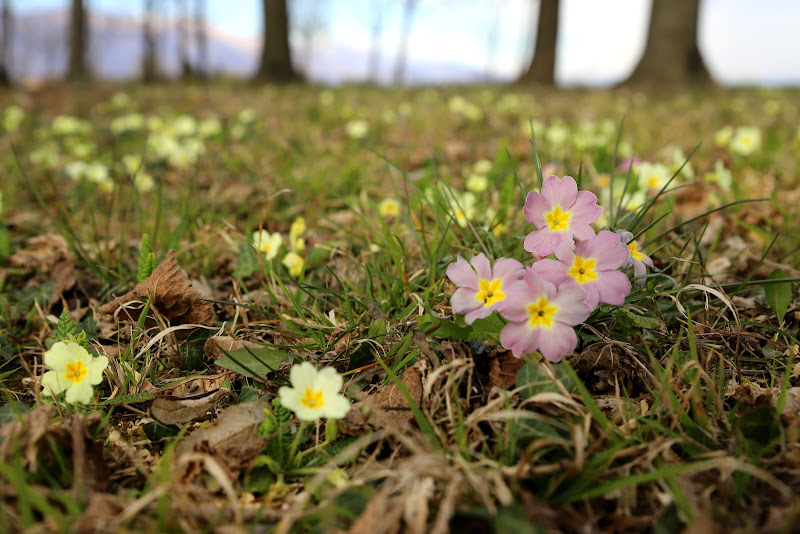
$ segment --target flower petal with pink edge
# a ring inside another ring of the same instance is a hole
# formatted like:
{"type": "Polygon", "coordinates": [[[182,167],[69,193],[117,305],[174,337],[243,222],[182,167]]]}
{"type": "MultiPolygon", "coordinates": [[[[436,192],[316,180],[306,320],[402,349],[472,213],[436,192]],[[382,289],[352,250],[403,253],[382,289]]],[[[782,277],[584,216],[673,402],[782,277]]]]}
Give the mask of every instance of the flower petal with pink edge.
{"type": "Polygon", "coordinates": [[[465,323],[470,326],[475,320],[484,318],[489,316],[494,311],[494,307],[485,306],[481,305],[479,308],[465,314],[465,323]]]}
{"type": "Polygon", "coordinates": [[[469,288],[465,288],[461,287],[455,291],[450,300],[451,307],[454,314],[467,314],[484,305],[482,301],[476,299],[477,291],[469,288]]]}
{"type": "Polygon", "coordinates": [[[470,263],[471,263],[480,279],[492,280],[492,268],[491,263],[487,257],[482,253],[473,257],[470,263]]]}
{"type": "Polygon", "coordinates": [[[533,271],[553,284],[557,286],[571,278],[567,272],[568,266],[565,262],[562,261],[545,258],[534,263],[531,267],[533,271]]]}
{"type": "Polygon", "coordinates": [[[512,283],[503,291],[507,294],[506,299],[498,305],[497,310],[506,320],[516,322],[522,322],[528,320],[529,316],[527,306],[530,302],[529,288],[525,281],[520,280],[512,283]]]}
{"type": "Polygon", "coordinates": [[[570,207],[576,202],[576,198],[578,194],[577,184],[573,178],[569,176],[565,176],[561,178],[552,174],[544,180],[542,184],[541,193],[548,201],[552,207],[559,205],[562,209],[571,211],[570,207]]]}
{"type": "Polygon", "coordinates": [[[515,357],[519,358],[526,354],[533,352],[536,348],[539,342],[539,334],[537,329],[528,328],[527,322],[508,322],[500,332],[500,339],[502,346],[511,351],[515,357]]]}
{"type": "Polygon", "coordinates": [[[523,214],[526,220],[531,223],[537,228],[542,228],[547,226],[547,222],[544,214],[552,209],[552,207],[546,198],[542,194],[532,191],[527,194],[523,210],[523,214]]]}
{"type": "Polygon", "coordinates": [[[580,286],[576,284],[559,285],[558,294],[551,302],[559,307],[557,319],[559,322],[574,326],[584,322],[595,308],[589,304],[589,292],[585,288],[580,286]]]}
{"type": "Polygon", "coordinates": [[[470,263],[459,255],[457,261],[449,264],[446,271],[447,277],[455,284],[460,287],[473,289],[477,291],[478,287],[478,278],[470,263]]]}
{"type": "Polygon", "coordinates": [[[493,279],[503,278],[504,282],[506,285],[516,280],[521,280],[523,276],[525,268],[522,263],[516,260],[507,258],[501,258],[496,261],[492,270],[493,279]]]}
{"type": "Polygon", "coordinates": [[[538,337],[538,350],[546,359],[552,362],[557,362],[561,360],[563,356],[571,354],[577,345],[577,336],[573,328],[556,321],[551,329],[540,329],[540,333],[538,337]]]}
{"type": "Polygon", "coordinates": [[[630,281],[626,275],[620,271],[611,270],[602,273],[602,279],[601,283],[593,284],[598,293],[600,302],[618,306],[623,304],[627,295],[631,292],[631,285],[630,281]]]}
{"type": "Polygon", "coordinates": [[[561,243],[565,241],[566,236],[571,243],[572,237],[565,233],[552,232],[546,227],[534,231],[528,234],[525,239],[523,245],[524,249],[537,257],[544,257],[552,253],[555,248],[561,243]]]}
{"type": "Polygon", "coordinates": [[[578,250],[578,254],[583,253],[583,257],[595,258],[597,261],[595,268],[599,270],[611,270],[618,269],[624,265],[628,259],[630,253],[625,245],[621,242],[619,234],[606,230],[602,230],[593,238],[581,244],[582,245],[578,250]]]}

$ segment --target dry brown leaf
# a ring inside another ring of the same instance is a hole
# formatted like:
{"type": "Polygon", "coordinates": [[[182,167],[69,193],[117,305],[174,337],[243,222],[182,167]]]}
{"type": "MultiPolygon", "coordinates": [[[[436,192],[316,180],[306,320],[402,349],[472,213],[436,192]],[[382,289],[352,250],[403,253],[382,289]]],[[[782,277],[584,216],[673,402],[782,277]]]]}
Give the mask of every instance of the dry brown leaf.
{"type": "Polygon", "coordinates": [[[51,270],[50,277],[52,284],[52,292],[50,301],[48,305],[48,309],[61,300],[63,294],[73,288],[77,282],[73,263],[64,252],[60,252],[53,265],[51,270]]]}
{"type": "MultiPolygon", "coordinates": [[[[351,435],[356,435],[361,433],[367,424],[377,429],[407,425],[413,420],[413,415],[410,409],[408,401],[403,393],[393,382],[359,402],[355,403],[343,420],[341,426],[344,433],[351,435]]],[[[411,397],[417,405],[421,404],[423,389],[422,374],[419,362],[407,368],[403,377],[402,382],[408,390],[411,397]]]]}
{"type": "Polygon", "coordinates": [[[199,395],[189,397],[157,396],[153,401],[151,408],[152,415],[157,419],[163,423],[176,425],[188,422],[197,421],[206,417],[208,413],[225,393],[223,390],[217,390],[199,395]]]}
{"type": "Polygon", "coordinates": [[[258,427],[265,419],[263,403],[249,402],[230,406],[221,412],[215,421],[209,425],[196,430],[177,444],[175,451],[177,456],[193,451],[197,447],[206,442],[210,448],[225,446],[241,446],[252,442],[258,438],[258,427]]]}
{"type": "MultiPolygon", "coordinates": [[[[732,400],[737,401],[743,401],[752,406],[765,405],[776,406],[781,395],[781,387],[763,388],[750,383],[742,383],[736,389],[732,396],[732,400]]],[[[782,415],[791,418],[800,418],[800,387],[789,387],[786,392],[785,403],[783,407],[782,415]]]]}
{"type": "MultiPolygon", "coordinates": [[[[152,296],[151,307],[157,309],[162,316],[169,320],[171,325],[188,324],[211,325],[213,320],[213,312],[211,303],[201,300],[201,295],[193,287],[175,259],[174,250],[170,250],[167,257],[153,272],[150,276],[125,295],[101,306],[97,311],[103,314],[113,314],[124,304],[134,301],[143,301],[152,296]]],[[[134,321],[138,320],[139,310],[127,309],[122,318],[134,321]]]]}
{"type": "Polygon", "coordinates": [[[70,459],[71,475],[74,488],[82,493],[87,490],[101,490],[107,487],[109,480],[109,470],[105,460],[102,440],[96,439],[95,431],[103,416],[98,412],[93,412],[87,417],[80,413],[64,420],[56,427],[51,424],[54,413],[53,406],[43,406],[30,411],[0,427],[0,462],[11,462],[14,456],[22,453],[25,467],[34,473],[42,468],[54,473],[62,472],[62,458],[57,458],[53,452],[53,441],[64,456],[70,459]]]}
{"type": "Polygon", "coordinates": [[[509,351],[503,351],[498,353],[494,351],[491,355],[496,356],[489,360],[489,381],[490,387],[497,387],[506,389],[510,389],[514,387],[517,373],[522,365],[522,359],[513,356],[513,353],[509,351]]]}

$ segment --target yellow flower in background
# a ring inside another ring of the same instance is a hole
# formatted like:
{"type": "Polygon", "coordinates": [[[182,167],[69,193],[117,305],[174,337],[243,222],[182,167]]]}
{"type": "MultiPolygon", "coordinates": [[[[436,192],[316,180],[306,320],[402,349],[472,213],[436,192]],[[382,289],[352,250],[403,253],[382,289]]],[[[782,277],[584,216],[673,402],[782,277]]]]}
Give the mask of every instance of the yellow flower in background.
{"type": "Polygon", "coordinates": [[[292,223],[290,227],[289,238],[289,245],[292,250],[298,253],[305,251],[305,240],[299,236],[304,234],[306,230],[306,224],[303,217],[297,217],[292,223]]]}
{"type": "Polygon", "coordinates": [[[99,384],[102,380],[103,372],[109,364],[109,359],[105,356],[92,357],[86,349],[76,342],[70,341],[58,341],[44,355],[44,364],[53,370],[44,373],[41,379],[42,387],[42,394],[55,397],[66,391],[66,401],[70,403],[90,403],[93,397],[93,386],[99,384]]]}
{"type": "Polygon", "coordinates": [[[369,129],[369,124],[366,120],[360,119],[349,120],[346,126],[346,130],[347,134],[350,138],[359,140],[367,136],[369,129]]]}
{"type": "Polygon", "coordinates": [[[148,192],[152,191],[155,187],[155,181],[151,175],[143,171],[139,171],[134,177],[133,180],[134,186],[138,191],[143,192],[148,192]]]}
{"type": "Polygon", "coordinates": [[[478,174],[472,173],[468,178],[466,182],[466,188],[470,191],[474,193],[482,193],[487,189],[488,185],[488,179],[484,176],[478,174]]]}
{"type": "Polygon", "coordinates": [[[4,129],[8,132],[13,132],[17,130],[25,118],[25,114],[22,108],[15,105],[10,105],[4,111],[2,117],[2,124],[4,129]]]}
{"type": "Polygon", "coordinates": [[[122,156],[121,161],[123,167],[128,174],[133,175],[137,174],[142,168],[142,156],[139,154],[126,154],[122,156]]]}
{"type": "Polygon", "coordinates": [[[283,238],[279,232],[270,233],[265,230],[261,230],[253,233],[252,241],[256,247],[264,256],[267,261],[273,260],[277,255],[279,250],[283,243],[283,238]]]}
{"type": "Polygon", "coordinates": [[[474,173],[485,176],[491,172],[493,166],[492,162],[486,159],[482,158],[477,161],[473,166],[474,173]]]}
{"type": "Polygon", "coordinates": [[[704,176],[705,182],[717,184],[722,190],[726,191],[730,190],[732,183],[732,175],[731,171],[727,169],[721,160],[717,160],[715,163],[714,171],[708,173],[704,176]]]}
{"type": "Polygon", "coordinates": [[[386,198],[380,202],[378,206],[378,212],[381,218],[396,218],[400,216],[401,210],[401,206],[400,202],[393,198],[386,198]]]}
{"type": "Polygon", "coordinates": [[[291,367],[290,378],[291,387],[285,386],[281,387],[278,392],[282,405],[296,414],[299,419],[306,421],[315,421],[322,418],[331,419],[339,419],[344,417],[350,409],[350,401],[338,392],[343,387],[343,378],[330,366],[317,371],[312,363],[306,362],[291,367]]]}
{"type": "Polygon", "coordinates": [[[639,166],[639,173],[638,182],[640,187],[645,190],[660,189],[668,182],[672,175],[669,168],[665,164],[658,163],[642,162],[639,166]]]}
{"type": "Polygon", "coordinates": [[[733,136],[734,130],[732,126],[726,125],[715,133],[714,140],[716,147],[727,147],[731,140],[733,136]]]}
{"type": "Polygon", "coordinates": [[[748,156],[760,148],[761,144],[761,130],[757,127],[741,126],[736,129],[730,142],[729,147],[730,151],[740,156],[748,156]]]}
{"type": "Polygon", "coordinates": [[[304,267],[304,259],[300,255],[293,251],[289,251],[283,258],[282,263],[287,269],[292,277],[298,277],[302,275],[304,267]]]}

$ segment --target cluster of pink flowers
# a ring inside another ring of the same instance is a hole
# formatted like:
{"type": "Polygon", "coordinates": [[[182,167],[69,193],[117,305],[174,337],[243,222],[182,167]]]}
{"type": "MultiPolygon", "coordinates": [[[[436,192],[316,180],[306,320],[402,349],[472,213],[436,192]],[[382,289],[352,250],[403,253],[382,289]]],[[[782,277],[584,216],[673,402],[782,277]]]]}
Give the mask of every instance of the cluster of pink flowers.
{"type": "Polygon", "coordinates": [[[602,216],[602,209],[597,203],[597,197],[589,191],[579,191],[573,177],[550,176],[543,181],[541,194],[532,190],[527,196],[523,211],[526,220],[537,228],[525,238],[524,248],[533,255],[534,263],[527,267],[515,259],[499,258],[493,266],[484,254],[477,254],[469,262],[460,257],[448,266],[447,275],[458,288],[450,299],[454,314],[464,314],[467,325],[496,311],[507,321],[500,334],[500,343],[517,357],[536,351],[555,363],[575,350],[577,339],[574,327],[585,321],[599,303],[622,305],[631,288],[631,282],[623,270],[633,266],[636,277],[643,275],[647,266],[653,267],[652,260],[641,252],[629,231],[623,235],[606,230],[596,233],[590,225],[602,216]]]}

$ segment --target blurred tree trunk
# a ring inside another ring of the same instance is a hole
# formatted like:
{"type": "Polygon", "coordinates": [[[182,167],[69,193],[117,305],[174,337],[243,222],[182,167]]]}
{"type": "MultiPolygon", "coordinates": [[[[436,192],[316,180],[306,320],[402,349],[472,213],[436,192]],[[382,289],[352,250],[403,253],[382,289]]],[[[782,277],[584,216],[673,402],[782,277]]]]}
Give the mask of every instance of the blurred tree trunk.
{"type": "Polygon", "coordinates": [[[404,6],[403,23],[400,42],[396,59],[394,73],[394,83],[400,85],[404,82],[407,59],[407,55],[411,26],[413,18],[417,5],[417,0],[405,0],[404,6]]]}
{"type": "Polygon", "coordinates": [[[203,78],[207,77],[210,73],[207,33],[206,16],[206,4],[205,0],[195,0],[195,14],[194,18],[195,30],[195,39],[197,51],[197,55],[196,74],[203,78]]]}
{"type": "Polygon", "coordinates": [[[383,6],[381,0],[372,0],[371,5],[372,15],[371,38],[371,47],[368,66],[368,79],[374,83],[379,82],[380,56],[380,42],[383,31],[383,6]]]}
{"type": "Polygon", "coordinates": [[[692,85],[710,83],[711,79],[700,53],[697,40],[699,7],[700,0],[652,0],[649,33],[644,53],[636,68],[624,84],[643,84],[692,85]]]}
{"type": "Polygon", "coordinates": [[[142,78],[143,83],[153,83],[159,79],[158,57],[157,53],[156,38],[154,31],[155,13],[155,0],[144,0],[144,14],[142,30],[143,34],[142,78]]]}
{"type": "Polygon", "coordinates": [[[87,32],[88,28],[87,19],[87,15],[83,0],[72,0],[71,6],[70,17],[69,48],[69,61],[68,66],[67,79],[72,82],[86,81],[89,77],[89,72],[87,64],[87,55],[88,43],[87,32]]]}
{"type": "Polygon", "coordinates": [[[525,72],[518,79],[518,83],[534,83],[552,86],[555,82],[555,66],[559,11],[559,0],[540,0],[540,7],[538,17],[535,43],[530,64],[525,72]]]}
{"type": "Polygon", "coordinates": [[[10,67],[12,53],[11,49],[12,37],[12,18],[10,4],[10,0],[3,0],[0,10],[0,31],[2,31],[2,37],[0,37],[0,86],[4,87],[8,87],[12,84],[9,71],[10,67]]]}
{"type": "Polygon", "coordinates": [[[264,82],[286,83],[295,81],[299,78],[292,64],[291,51],[289,44],[289,19],[286,0],[262,0],[263,6],[263,43],[258,71],[255,76],[255,81],[264,82]]]}
{"type": "Polygon", "coordinates": [[[193,74],[193,70],[189,55],[189,38],[187,25],[189,17],[186,0],[176,0],[177,15],[176,19],[177,29],[177,37],[176,41],[180,73],[180,78],[185,81],[190,79],[193,74]]]}

